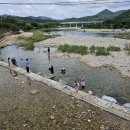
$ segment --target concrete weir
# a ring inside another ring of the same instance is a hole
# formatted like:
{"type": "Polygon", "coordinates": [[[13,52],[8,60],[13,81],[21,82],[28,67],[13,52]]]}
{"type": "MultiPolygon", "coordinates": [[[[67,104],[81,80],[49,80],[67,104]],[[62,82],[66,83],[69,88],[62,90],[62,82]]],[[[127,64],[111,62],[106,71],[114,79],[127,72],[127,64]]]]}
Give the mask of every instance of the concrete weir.
{"type": "Polygon", "coordinates": [[[47,85],[48,86],[52,87],[67,94],[76,98],[90,104],[100,108],[111,113],[123,118],[130,121],[130,110],[128,110],[122,106],[106,101],[99,98],[95,96],[87,94],[88,93],[80,91],[78,92],[79,93],[75,92],[75,89],[69,86],[61,84],[61,83],[54,81],[50,79],[48,79],[44,77],[31,72],[29,73],[25,73],[27,72],[23,69],[18,67],[9,67],[8,64],[2,61],[0,61],[0,66],[2,66],[17,72],[18,73],[19,73],[28,77],[33,80],[35,80],[43,83],[47,85]]]}

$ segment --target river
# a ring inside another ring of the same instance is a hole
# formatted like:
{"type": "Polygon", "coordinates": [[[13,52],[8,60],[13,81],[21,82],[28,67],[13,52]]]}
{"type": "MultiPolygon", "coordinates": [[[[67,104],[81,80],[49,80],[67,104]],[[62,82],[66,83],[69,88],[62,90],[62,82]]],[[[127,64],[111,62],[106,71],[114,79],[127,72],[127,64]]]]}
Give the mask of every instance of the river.
{"type": "Polygon", "coordinates": [[[99,32],[101,33],[97,32],[91,31],[73,31],[65,30],[67,31],[60,30],[62,31],[52,31],[51,34],[55,34],[64,35],[68,35],[81,36],[88,36],[101,37],[110,37],[111,38],[117,36],[116,34],[107,32],[103,33],[99,32]]]}
{"type": "Polygon", "coordinates": [[[55,75],[55,79],[53,80],[60,81],[65,84],[72,86],[75,80],[79,81],[81,78],[85,78],[86,82],[87,82],[86,91],[91,90],[93,90],[95,95],[101,97],[104,95],[108,95],[113,97],[118,100],[118,102],[122,104],[128,102],[130,102],[130,80],[128,79],[122,78],[120,74],[115,70],[110,70],[110,68],[92,68],[85,64],[80,62],[78,58],[60,57],[59,58],[52,56],[56,53],[57,49],[55,48],[51,48],[51,52],[49,56],[46,49],[48,48],[35,48],[34,51],[28,51],[21,48],[17,48],[17,46],[13,45],[12,46],[8,46],[0,50],[0,57],[2,57],[7,63],[7,58],[10,57],[16,57],[17,61],[18,61],[19,67],[25,68],[24,66],[24,62],[26,58],[29,58],[31,62],[31,71],[36,73],[41,72],[42,72],[42,76],[50,74],[49,73],[48,69],[50,65],[54,66],[55,75]],[[66,67],[66,74],[64,75],[63,76],[60,72],[62,67],[66,67]]]}

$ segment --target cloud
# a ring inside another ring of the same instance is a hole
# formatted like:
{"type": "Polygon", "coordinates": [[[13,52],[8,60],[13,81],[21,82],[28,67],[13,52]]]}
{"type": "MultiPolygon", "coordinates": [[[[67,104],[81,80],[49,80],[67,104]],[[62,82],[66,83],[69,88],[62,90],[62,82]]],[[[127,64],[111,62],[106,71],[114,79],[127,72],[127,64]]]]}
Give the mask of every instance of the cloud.
{"type": "MultiPolygon", "coordinates": [[[[60,19],[74,17],[79,17],[95,15],[97,13],[103,10],[104,9],[109,9],[112,11],[114,11],[126,9],[130,9],[130,4],[124,2],[124,3],[105,3],[105,1],[114,2],[118,2],[122,1],[122,2],[125,0],[105,0],[104,3],[105,4],[85,4],[73,6],[72,5],[68,6],[62,5],[63,6],[55,5],[0,5],[0,15],[3,14],[7,14],[21,16],[44,16],[51,17],[56,19],[60,19]]],[[[84,1],[88,2],[93,1],[100,3],[102,1],[90,0],[43,0],[45,1],[41,0],[13,0],[11,1],[12,3],[15,2],[47,2],[45,3],[54,2],[71,2],[84,1]]],[[[2,3],[3,1],[5,4],[5,0],[1,0],[0,2],[2,3]]],[[[7,3],[10,2],[10,1],[11,0],[6,0],[7,3]]]]}

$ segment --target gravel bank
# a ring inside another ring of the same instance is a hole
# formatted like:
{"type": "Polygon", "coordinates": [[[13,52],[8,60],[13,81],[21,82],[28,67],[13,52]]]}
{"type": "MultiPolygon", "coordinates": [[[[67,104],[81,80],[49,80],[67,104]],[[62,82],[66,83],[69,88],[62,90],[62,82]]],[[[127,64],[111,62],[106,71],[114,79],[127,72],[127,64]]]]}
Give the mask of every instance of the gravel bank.
{"type": "Polygon", "coordinates": [[[44,130],[42,129],[49,130],[84,130],[88,129],[99,130],[111,130],[109,129],[118,130],[130,130],[130,125],[129,127],[130,122],[111,114],[100,109],[85,103],[63,93],[45,85],[39,82],[33,81],[31,81],[25,77],[20,75],[17,77],[12,76],[13,72],[10,73],[10,71],[2,67],[0,67],[0,107],[0,130],[36,130],[44,130]]]}
{"type": "Polygon", "coordinates": [[[89,47],[93,45],[96,46],[102,46],[107,47],[111,45],[111,46],[115,46],[119,47],[123,49],[124,48],[126,44],[130,44],[130,40],[121,39],[115,38],[104,38],[100,37],[86,36],[59,36],[61,37],[57,37],[52,39],[48,39],[44,41],[42,41],[36,44],[35,46],[39,46],[37,47],[42,46],[40,47],[44,46],[43,47],[46,45],[50,45],[53,44],[57,46],[64,44],[75,45],[81,45],[89,47]]]}
{"type": "Polygon", "coordinates": [[[11,45],[17,42],[17,40],[19,36],[28,37],[32,36],[34,34],[31,32],[24,32],[24,33],[13,35],[7,36],[2,39],[1,38],[0,44],[0,48],[7,47],[5,46],[11,45]]]}

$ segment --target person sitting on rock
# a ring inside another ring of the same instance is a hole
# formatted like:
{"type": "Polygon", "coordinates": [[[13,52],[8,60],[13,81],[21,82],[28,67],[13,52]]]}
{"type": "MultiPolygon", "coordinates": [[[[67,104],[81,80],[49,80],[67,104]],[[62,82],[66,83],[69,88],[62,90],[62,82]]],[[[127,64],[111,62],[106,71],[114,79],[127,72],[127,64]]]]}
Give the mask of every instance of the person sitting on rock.
{"type": "Polygon", "coordinates": [[[80,85],[82,89],[85,89],[86,83],[84,79],[83,78],[80,82],[80,85]]]}

